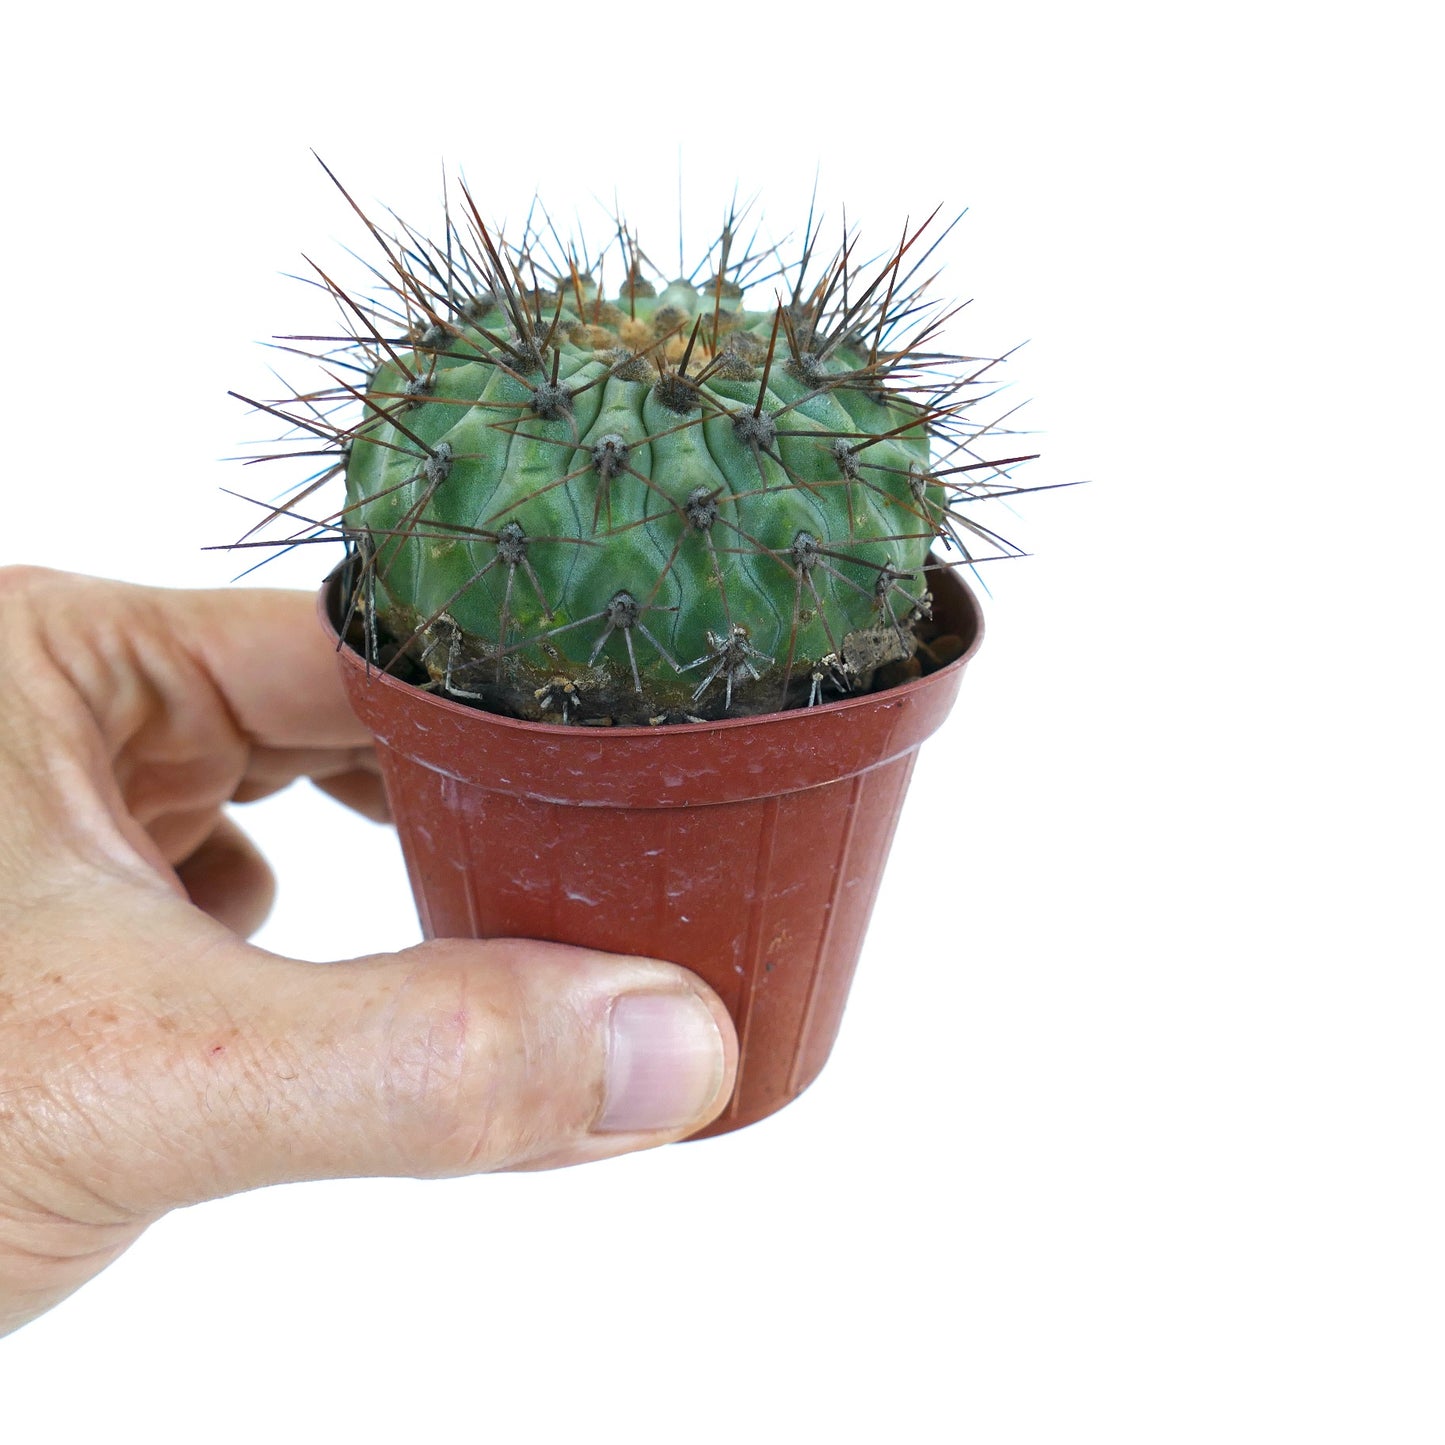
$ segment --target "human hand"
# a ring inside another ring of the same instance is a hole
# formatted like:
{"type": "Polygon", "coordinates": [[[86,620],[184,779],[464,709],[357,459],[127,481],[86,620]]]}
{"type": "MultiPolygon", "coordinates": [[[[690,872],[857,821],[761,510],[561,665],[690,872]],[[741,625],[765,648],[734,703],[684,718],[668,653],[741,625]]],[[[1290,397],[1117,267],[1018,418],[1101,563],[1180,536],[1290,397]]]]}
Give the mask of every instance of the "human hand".
{"type": "Polygon", "coordinates": [[[268,795],[302,776],[374,819],[387,812],[369,738],[350,713],[307,595],[272,591],[165,592],[32,569],[0,569],[0,1335],[45,1311],[107,1265],[168,1209],[275,1182],[361,1175],[439,1176],[566,1165],[669,1142],[700,1128],[723,1108],[736,1070],[736,1039],[721,1001],[691,973],[673,965],[528,941],[443,941],[325,966],[283,958],[243,942],[266,916],[274,887],[268,867],[223,809],[268,795]]]}

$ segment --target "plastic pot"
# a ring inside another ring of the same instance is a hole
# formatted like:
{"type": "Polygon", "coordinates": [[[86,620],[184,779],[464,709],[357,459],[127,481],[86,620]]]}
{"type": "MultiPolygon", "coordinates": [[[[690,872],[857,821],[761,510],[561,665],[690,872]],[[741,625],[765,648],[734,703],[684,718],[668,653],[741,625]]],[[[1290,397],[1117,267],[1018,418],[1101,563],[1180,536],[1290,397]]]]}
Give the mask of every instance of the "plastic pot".
{"type": "MultiPolygon", "coordinates": [[[[727,1110],[696,1138],[729,1131],[759,1120],[794,1099],[819,1074],[832,1049],[918,748],[946,717],[983,630],[977,601],[952,570],[933,573],[934,616],[963,643],[961,656],[935,672],[881,692],[766,716],[647,728],[595,728],[532,723],[479,711],[382,674],[346,645],[337,652],[352,707],[373,733],[426,937],[528,937],[671,960],[694,970],[722,997],[737,1026],[741,1048],[737,1085],[727,1110]]],[[[322,591],[322,618],[334,639],[340,581],[336,574],[322,591]]]]}

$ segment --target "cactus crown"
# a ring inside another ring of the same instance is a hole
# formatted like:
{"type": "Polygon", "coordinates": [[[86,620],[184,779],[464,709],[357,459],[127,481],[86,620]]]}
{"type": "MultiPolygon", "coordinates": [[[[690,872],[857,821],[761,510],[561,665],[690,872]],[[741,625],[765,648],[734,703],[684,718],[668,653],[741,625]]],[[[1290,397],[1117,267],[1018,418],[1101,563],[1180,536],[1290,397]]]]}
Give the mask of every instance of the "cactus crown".
{"type": "Polygon", "coordinates": [[[977,445],[1002,427],[970,421],[996,359],[951,355],[935,347],[950,310],[927,298],[928,219],[879,262],[858,264],[853,232],[820,264],[820,229],[810,208],[799,257],[789,264],[742,233],[735,205],[701,263],[669,282],[619,219],[612,248],[597,258],[564,242],[536,207],[515,245],[492,231],[463,186],[461,208],[446,207],[439,241],[402,224],[385,232],[352,203],[378,249],[375,294],[355,298],[315,268],[344,320],[341,335],[279,338],[320,362],[326,381],[281,400],[250,403],[289,425],[297,454],[326,459],[267,520],[300,524],[273,545],[339,538],[353,555],[350,613],[379,666],[425,668],[428,685],[501,712],[550,721],[631,723],[693,720],[812,704],[918,667],[919,625],[930,616],[927,568],[1021,554],[965,508],[1019,491],[1008,470],[1029,457],[982,458],[977,445]],[[332,478],[345,477],[345,504],[321,516],[309,497],[332,478]],[[749,310],[748,297],[763,293],[772,304],[749,310]],[[609,295],[606,272],[622,273],[609,295]]]}

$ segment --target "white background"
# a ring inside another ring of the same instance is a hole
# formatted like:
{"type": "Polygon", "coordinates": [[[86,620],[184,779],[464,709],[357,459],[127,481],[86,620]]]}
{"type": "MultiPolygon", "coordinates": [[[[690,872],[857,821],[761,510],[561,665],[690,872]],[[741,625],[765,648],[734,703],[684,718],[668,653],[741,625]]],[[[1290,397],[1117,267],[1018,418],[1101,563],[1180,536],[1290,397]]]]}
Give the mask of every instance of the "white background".
{"type": "MultiPolygon", "coordinates": [[[[739,181],[779,232],[795,224],[812,183],[882,248],[935,203],[971,211],[946,247],[945,287],[976,299],[950,334],[958,350],[992,353],[1029,339],[1008,370],[1044,454],[1031,480],[1093,483],[1024,499],[1010,533],[1035,555],[989,572],[988,635],[952,720],[925,751],[833,1063],[790,1111],[735,1136],[551,1175],[287,1186],[173,1215],[74,1300],[0,1345],[0,1438],[46,1445],[126,1434],[158,1442],[467,1440],[1137,1442],[1440,1441],[1442,1305],[1439,647],[1441,523],[1439,417],[1440,254],[1422,6],[961,5],[941,19],[899,4],[845,19],[841,7],[520,7],[421,5],[51,8],[7,32],[3,561],[32,561],[168,585],[226,585],[234,560],[201,550],[250,524],[219,488],[256,482],[224,457],[261,432],[225,391],[268,386],[259,339],[297,326],[301,251],[341,268],[360,231],[308,153],[313,145],[362,198],[429,222],[445,168],[465,172],[491,215],[517,217],[536,188],[563,216],[613,194],[670,255],[680,152],[688,226],[701,238],[739,181]]],[[[284,878],[266,946],[316,960],[407,944],[417,932],[394,839],[301,787],[246,814],[284,878]]],[[[316,551],[274,567],[271,581],[311,588],[323,567],[316,551]]]]}

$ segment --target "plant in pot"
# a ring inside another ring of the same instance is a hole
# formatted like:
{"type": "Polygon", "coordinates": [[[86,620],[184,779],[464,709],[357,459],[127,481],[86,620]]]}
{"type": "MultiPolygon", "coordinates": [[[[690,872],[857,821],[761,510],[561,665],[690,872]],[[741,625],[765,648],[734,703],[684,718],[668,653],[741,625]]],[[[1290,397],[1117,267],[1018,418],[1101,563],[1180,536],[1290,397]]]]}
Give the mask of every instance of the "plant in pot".
{"type": "Polygon", "coordinates": [[[890,255],[863,266],[852,232],[824,259],[812,210],[795,260],[743,237],[735,210],[697,266],[670,279],[653,266],[624,221],[601,256],[564,242],[539,212],[511,243],[488,225],[465,188],[434,236],[361,218],[374,244],[369,292],[353,295],[316,268],[343,321],[336,335],[283,338],[320,365],[315,385],[257,407],[287,423],[290,454],[323,459],[266,519],[263,546],[338,539],[346,556],[321,593],[352,704],[373,732],[426,935],[534,937],[674,960],[695,970],[723,997],[739,1028],[738,1088],[711,1134],[753,1122],[793,1099],[821,1070],[834,1039],[917,748],[945,717],[981,633],[981,614],[956,569],[1018,552],[973,513],[973,504],[1020,492],[1008,470],[1026,457],[982,457],[980,439],[1001,429],[970,420],[994,361],[939,350],[939,330],[952,312],[927,297],[928,224],[906,231],[890,255]],[[312,496],[336,479],[345,498],[329,510],[312,496]]]}

